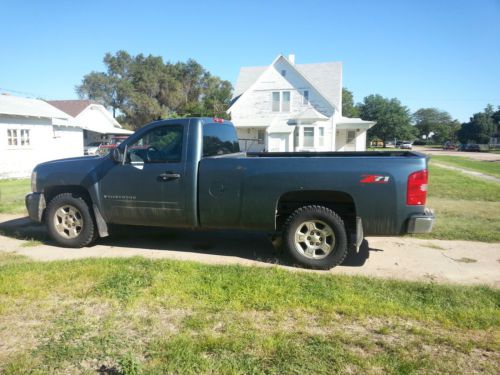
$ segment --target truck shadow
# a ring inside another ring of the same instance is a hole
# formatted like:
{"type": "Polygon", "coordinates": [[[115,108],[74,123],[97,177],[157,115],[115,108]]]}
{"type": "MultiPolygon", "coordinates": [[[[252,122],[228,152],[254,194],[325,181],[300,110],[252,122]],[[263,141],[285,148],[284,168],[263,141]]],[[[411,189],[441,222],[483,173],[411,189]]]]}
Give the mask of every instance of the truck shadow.
{"type": "MultiPolygon", "coordinates": [[[[268,235],[260,232],[240,231],[193,231],[178,229],[113,225],[110,229],[110,236],[97,240],[95,244],[112,247],[153,250],[164,250],[235,257],[266,263],[294,266],[287,259],[280,248],[273,246],[268,235]]],[[[0,235],[18,239],[39,241],[47,245],[55,246],[48,236],[45,226],[32,221],[27,217],[10,220],[0,223],[0,235]]],[[[369,256],[371,251],[382,251],[377,249],[370,249],[368,242],[364,240],[358,252],[352,250],[341,266],[358,267],[364,265],[369,256]]]]}

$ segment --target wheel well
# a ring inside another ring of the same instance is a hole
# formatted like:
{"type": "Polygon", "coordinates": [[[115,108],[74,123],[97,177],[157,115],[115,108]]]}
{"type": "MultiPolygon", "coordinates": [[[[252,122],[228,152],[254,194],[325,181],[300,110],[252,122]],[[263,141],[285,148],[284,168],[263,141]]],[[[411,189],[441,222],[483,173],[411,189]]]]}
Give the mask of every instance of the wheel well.
{"type": "Polygon", "coordinates": [[[89,206],[92,213],[92,200],[89,193],[86,189],[81,186],[75,185],[66,185],[64,186],[55,186],[49,187],[44,189],[44,196],[47,206],[53,198],[60,194],[65,193],[71,193],[75,195],[81,196],[89,206]]]}
{"type": "Polygon", "coordinates": [[[281,196],[277,204],[276,219],[276,227],[278,231],[281,230],[288,216],[301,207],[309,205],[317,205],[326,207],[336,212],[343,219],[347,232],[355,232],[356,224],[356,209],[354,201],[350,195],[346,193],[337,191],[315,191],[300,191],[288,192],[281,196]]]}

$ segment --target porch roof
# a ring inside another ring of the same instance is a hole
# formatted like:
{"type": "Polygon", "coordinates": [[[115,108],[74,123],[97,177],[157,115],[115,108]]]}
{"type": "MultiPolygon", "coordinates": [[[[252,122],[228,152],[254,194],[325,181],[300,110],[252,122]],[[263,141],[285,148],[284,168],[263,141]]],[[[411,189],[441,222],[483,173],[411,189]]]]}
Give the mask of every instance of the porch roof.
{"type": "Polygon", "coordinates": [[[351,118],[343,117],[343,116],[337,121],[336,125],[336,129],[350,129],[357,128],[365,130],[367,130],[376,124],[376,122],[374,121],[368,121],[362,120],[359,118],[351,118]]]}
{"type": "Polygon", "coordinates": [[[324,121],[328,120],[328,117],[324,115],[319,112],[314,108],[311,107],[293,117],[292,116],[292,120],[301,121],[324,121]]]}

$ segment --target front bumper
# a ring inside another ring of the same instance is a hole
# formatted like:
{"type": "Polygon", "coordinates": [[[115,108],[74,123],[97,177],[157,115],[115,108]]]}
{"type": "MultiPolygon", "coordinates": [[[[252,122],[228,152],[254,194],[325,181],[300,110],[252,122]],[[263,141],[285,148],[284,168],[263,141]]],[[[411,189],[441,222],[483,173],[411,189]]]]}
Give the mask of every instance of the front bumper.
{"type": "Polygon", "coordinates": [[[413,215],[409,218],[407,229],[407,233],[413,234],[426,233],[431,233],[435,218],[433,211],[427,208],[423,214],[413,215]]]}
{"type": "Polygon", "coordinates": [[[25,204],[30,218],[38,222],[41,222],[43,217],[43,213],[46,207],[46,204],[44,196],[42,193],[38,193],[30,193],[26,195],[25,200],[25,204]]]}

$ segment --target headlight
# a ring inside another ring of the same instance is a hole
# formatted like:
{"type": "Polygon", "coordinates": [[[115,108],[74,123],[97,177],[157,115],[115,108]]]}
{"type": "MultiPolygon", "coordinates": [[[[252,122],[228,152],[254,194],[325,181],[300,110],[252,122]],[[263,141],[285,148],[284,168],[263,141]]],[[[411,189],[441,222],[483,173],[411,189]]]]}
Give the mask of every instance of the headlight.
{"type": "Polygon", "coordinates": [[[37,178],[37,174],[36,170],[34,170],[31,175],[31,190],[32,192],[36,192],[37,190],[36,180],[37,178]]]}

